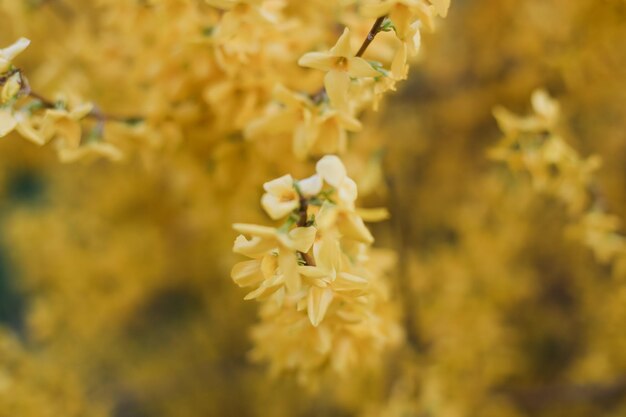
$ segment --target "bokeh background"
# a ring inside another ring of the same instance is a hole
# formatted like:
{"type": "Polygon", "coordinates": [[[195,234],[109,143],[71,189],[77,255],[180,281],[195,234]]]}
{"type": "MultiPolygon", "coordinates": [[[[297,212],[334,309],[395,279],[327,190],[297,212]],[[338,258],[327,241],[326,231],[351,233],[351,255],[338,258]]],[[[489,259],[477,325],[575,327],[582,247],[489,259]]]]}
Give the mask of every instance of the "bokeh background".
{"type": "MultiPolygon", "coordinates": [[[[19,60],[31,83],[46,92],[74,90],[118,114],[132,114],[139,106],[163,122],[153,131],[122,135],[140,150],[122,162],[60,163],[53,151],[12,136],[0,141],[0,417],[18,417],[379,416],[407,417],[626,416],[626,270],[620,260],[599,263],[588,248],[567,236],[568,214],[558,200],[534,191],[527,178],[486,157],[501,135],[491,111],[498,104],[520,113],[528,112],[530,92],[542,86],[562,104],[561,132],[582,156],[597,154],[604,160],[596,180],[607,210],[626,219],[626,3],[622,0],[453,0],[448,18],[440,22],[436,32],[424,36],[422,49],[408,79],[377,111],[364,115],[365,131],[353,137],[347,164],[361,186],[364,206],[387,205],[392,219],[374,227],[378,246],[395,250],[398,264],[392,275],[393,296],[401,312],[405,339],[373,369],[356,369],[348,375],[325,377],[316,389],[302,387],[289,375],[269,379],[264,364],[251,363],[249,330],[256,320],[257,309],[229,279],[234,222],[264,219],[258,202],[262,183],[292,168],[271,155],[281,148],[243,141],[235,129],[215,128],[207,139],[203,111],[212,111],[208,124],[235,118],[242,106],[219,106],[202,96],[209,110],[184,105],[191,95],[176,97],[200,81],[193,68],[176,68],[177,37],[198,21],[185,7],[146,28],[135,23],[152,19],[143,1],[0,0],[0,45],[7,45],[23,35],[34,43],[19,60]],[[142,89],[117,60],[129,58],[139,74],[165,80],[161,90],[142,89]],[[142,56],[123,56],[112,47],[127,38],[128,48],[146,49],[142,56]],[[158,22],[163,33],[149,37],[158,22]],[[168,138],[164,145],[153,137],[160,135],[168,138]]],[[[310,173],[312,164],[295,167],[296,175],[310,173]]]]}

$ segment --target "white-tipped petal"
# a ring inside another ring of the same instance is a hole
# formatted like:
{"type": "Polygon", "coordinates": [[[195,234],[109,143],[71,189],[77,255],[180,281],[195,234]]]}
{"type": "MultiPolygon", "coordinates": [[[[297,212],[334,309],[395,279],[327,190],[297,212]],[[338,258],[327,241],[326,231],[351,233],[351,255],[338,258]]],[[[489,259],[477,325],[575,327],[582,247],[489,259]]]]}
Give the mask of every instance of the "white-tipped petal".
{"type": "Polygon", "coordinates": [[[265,191],[272,194],[279,195],[285,192],[293,189],[293,178],[288,174],[267,182],[262,185],[265,191]]]}
{"type": "Polygon", "coordinates": [[[296,199],[293,199],[284,201],[284,200],[277,196],[272,194],[267,193],[262,196],[261,200],[261,204],[263,208],[266,212],[273,220],[277,220],[283,218],[289,214],[289,213],[298,208],[300,202],[296,199]]]}
{"type": "Polygon", "coordinates": [[[316,166],[316,170],[323,180],[335,188],[339,187],[347,176],[346,170],[340,158],[335,155],[326,155],[317,162],[316,166]]]}
{"type": "Polygon", "coordinates": [[[311,197],[317,195],[322,189],[323,183],[322,179],[319,175],[315,174],[315,175],[299,181],[298,183],[301,193],[306,197],[311,197]]]}
{"type": "Polygon", "coordinates": [[[357,184],[350,178],[346,177],[344,181],[343,181],[338,189],[338,196],[340,201],[350,204],[354,202],[357,198],[358,194],[357,184]]]}
{"type": "Polygon", "coordinates": [[[30,40],[22,37],[8,47],[0,50],[0,57],[7,61],[11,61],[18,55],[26,49],[30,44],[30,40]]]}

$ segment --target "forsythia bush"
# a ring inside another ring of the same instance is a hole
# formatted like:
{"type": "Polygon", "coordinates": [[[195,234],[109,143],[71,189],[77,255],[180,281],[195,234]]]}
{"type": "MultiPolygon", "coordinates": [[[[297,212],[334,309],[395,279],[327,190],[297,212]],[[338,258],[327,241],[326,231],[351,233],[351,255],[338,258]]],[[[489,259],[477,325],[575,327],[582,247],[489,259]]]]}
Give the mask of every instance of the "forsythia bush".
{"type": "Polygon", "coordinates": [[[0,0],[0,417],[375,416],[489,417],[622,415],[626,414],[626,237],[621,220],[626,218],[625,64],[626,4],[623,0],[581,1],[343,0],[0,0]]]}

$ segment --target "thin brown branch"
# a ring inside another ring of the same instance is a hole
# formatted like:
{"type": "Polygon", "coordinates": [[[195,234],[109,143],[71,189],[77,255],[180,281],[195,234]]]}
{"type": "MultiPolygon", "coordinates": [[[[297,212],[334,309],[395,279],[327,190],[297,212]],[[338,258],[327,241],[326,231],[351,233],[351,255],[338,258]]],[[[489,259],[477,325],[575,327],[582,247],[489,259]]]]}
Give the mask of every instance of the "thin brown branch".
{"type": "Polygon", "coordinates": [[[15,74],[20,72],[20,70],[16,68],[14,68],[4,73],[0,76],[0,86],[4,85],[8,80],[11,77],[15,74]]]}
{"type": "MultiPolygon", "coordinates": [[[[141,121],[142,119],[141,117],[131,116],[124,116],[114,115],[102,112],[99,108],[94,106],[94,107],[86,116],[86,117],[94,119],[99,122],[110,122],[131,123],[141,121]]],[[[31,90],[28,92],[28,96],[39,101],[47,108],[52,109],[57,107],[57,104],[38,93],[31,90]]]]}
{"type": "Polygon", "coordinates": [[[382,16],[375,21],[366,38],[356,54],[356,57],[362,57],[378,33],[380,33],[383,23],[387,16],[382,16]]]}
{"type": "MultiPolygon", "coordinates": [[[[32,89],[27,79],[19,68],[14,68],[0,75],[0,86],[4,85],[13,74],[20,74],[21,80],[21,88],[20,95],[23,97],[30,97],[31,99],[39,101],[44,108],[50,109],[54,109],[58,107],[58,104],[32,89]]],[[[123,116],[104,113],[97,107],[96,106],[85,116],[102,123],[106,122],[135,123],[142,121],[144,118],[137,116],[123,116]]]]}
{"type": "MultiPolygon", "coordinates": [[[[56,109],[58,104],[35,91],[31,88],[27,78],[23,74],[19,68],[13,68],[12,70],[7,72],[0,77],[0,86],[6,83],[11,76],[19,73],[21,77],[21,94],[24,96],[29,97],[40,102],[47,109],[56,109]]],[[[144,118],[136,116],[122,116],[104,113],[97,107],[95,107],[85,116],[94,119],[101,123],[108,122],[131,123],[135,123],[140,122],[144,118]]]]}
{"type": "Polygon", "coordinates": [[[27,95],[32,98],[41,102],[44,107],[47,108],[55,108],[56,104],[53,102],[47,99],[41,95],[29,89],[27,91],[27,95]]]}
{"type": "MultiPolygon", "coordinates": [[[[298,221],[296,225],[298,227],[307,227],[308,223],[308,210],[309,202],[306,197],[305,198],[298,189],[299,200],[298,221]]],[[[311,266],[316,266],[315,260],[310,254],[303,252],[298,252],[301,256],[306,265],[311,266]]]]}

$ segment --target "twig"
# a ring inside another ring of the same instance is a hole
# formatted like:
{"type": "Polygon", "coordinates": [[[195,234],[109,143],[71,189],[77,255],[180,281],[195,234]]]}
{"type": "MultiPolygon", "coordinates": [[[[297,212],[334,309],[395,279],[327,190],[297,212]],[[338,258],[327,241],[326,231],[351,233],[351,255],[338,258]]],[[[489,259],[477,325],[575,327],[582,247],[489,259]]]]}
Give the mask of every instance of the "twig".
{"type": "MultiPolygon", "coordinates": [[[[299,198],[299,207],[298,214],[299,218],[296,227],[306,227],[308,223],[308,208],[309,202],[306,197],[302,195],[299,189],[297,189],[298,194],[299,198]]],[[[303,252],[298,251],[307,266],[316,266],[315,260],[310,254],[303,252]]]]}
{"type": "Polygon", "coordinates": [[[363,55],[378,33],[380,33],[382,25],[387,16],[381,16],[375,21],[366,38],[356,54],[356,57],[362,57],[363,55]]]}
{"type": "MultiPolygon", "coordinates": [[[[21,69],[17,68],[14,68],[0,75],[0,86],[4,85],[13,75],[20,74],[21,90],[19,95],[29,97],[40,102],[43,107],[49,109],[54,109],[58,107],[58,104],[33,90],[32,89],[27,79],[23,74],[21,69]]],[[[85,116],[96,120],[99,122],[114,122],[127,123],[131,124],[141,122],[144,117],[134,116],[123,116],[104,113],[97,107],[96,106],[85,116]]]]}

